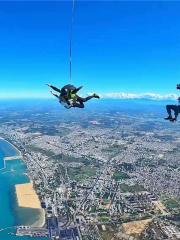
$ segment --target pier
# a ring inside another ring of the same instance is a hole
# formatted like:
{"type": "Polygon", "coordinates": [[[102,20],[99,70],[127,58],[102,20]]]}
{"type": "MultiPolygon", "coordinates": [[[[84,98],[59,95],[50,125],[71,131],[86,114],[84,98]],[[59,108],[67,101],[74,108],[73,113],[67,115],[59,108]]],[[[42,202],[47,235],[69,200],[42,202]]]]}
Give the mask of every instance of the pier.
{"type": "Polygon", "coordinates": [[[42,228],[35,228],[27,226],[21,226],[23,227],[18,227],[16,232],[16,236],[22,236],[37,237],[43,238],[48,237],[49,233],[48,229],[42,228]]]}
{"type": "Polygon", "coordinates": [[[8,229],[11,229],[19,227],[17,226],[11,226],[13,227],[9,227],[1,229],[0,228],[0,232],[4,231],[8,229]]]}
{"type": "Polygon", "coordinates": [[[7,157],[4,158],[4,161],[12,160],[21,159],[23,157],[20,155],[17,156],[7,157]]]}

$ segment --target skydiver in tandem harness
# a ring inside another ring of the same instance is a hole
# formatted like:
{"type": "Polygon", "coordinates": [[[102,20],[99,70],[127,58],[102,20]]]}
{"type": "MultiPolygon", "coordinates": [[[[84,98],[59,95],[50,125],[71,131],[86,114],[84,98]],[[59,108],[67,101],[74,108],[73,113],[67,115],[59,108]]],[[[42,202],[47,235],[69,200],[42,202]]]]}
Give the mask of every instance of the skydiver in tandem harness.
{"type": "MultiPolygon", "coordinates": [[[[179,113],[180,113],[180,97],[178,97],[178,105],[167,105],[166,107],[167,113],[170,115],[166,118],[163,119],[167,120],[170,120],[172,122],[177,122],[179,113]],[[174,112],[175,117],[173,119],[171,112],[172,109],[174,112]]],[[[178,83],[176,88],[180,90],[180,83],[179,85],[178,83]]]]}
{"type": "Polygon", "coordinates": [[[71,107],[84,108],[84,102],[86,102],[93,98],[101,98],[96,94],[95,93],[91,96],[87,96],[89,97],[83,98],[79,97],[76,93],[83,87],[75,88],[73,85],[69,84],[64,86],[61,90],[57,88],[56,87],[49,84],[45,84],[50,87],[57,92],[61,94],[59,96],[51,91],[50,91],[54,96],[58,98],[60,103],[67,109],[70,109],[71,107]]]}

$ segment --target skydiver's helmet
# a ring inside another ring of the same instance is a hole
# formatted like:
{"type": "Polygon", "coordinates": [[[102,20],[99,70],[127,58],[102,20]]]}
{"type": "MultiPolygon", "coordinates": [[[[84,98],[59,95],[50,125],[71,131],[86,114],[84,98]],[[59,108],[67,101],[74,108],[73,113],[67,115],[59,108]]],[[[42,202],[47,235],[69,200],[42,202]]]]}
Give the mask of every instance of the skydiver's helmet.
{"type": "Polygon", "coordinates": [[[61,93],[60,96],[66,97],[70,94],[69,93],[68,89],[64,88],[65,89],[61,89],[61,93]]]}
{"type": "Polygon", "coordinates": [[[179,89],[180,91],[180,84],[177,84],[177,89],[179,89]]]}

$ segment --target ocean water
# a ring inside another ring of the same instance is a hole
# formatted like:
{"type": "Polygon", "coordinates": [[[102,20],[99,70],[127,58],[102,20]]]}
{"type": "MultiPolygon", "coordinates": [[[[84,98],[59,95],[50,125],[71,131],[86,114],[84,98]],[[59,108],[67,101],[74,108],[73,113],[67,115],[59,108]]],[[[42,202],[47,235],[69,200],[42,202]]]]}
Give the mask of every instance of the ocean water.
{"type": "MultiPolygon", "coordinates": [[[[4,157],[15,156],[19,155],[16,149],[6,142],[0,139],[0,240],[13,240],[17,239],[28,240],[31,238],[27,237],[17,237],[8,233],[14,233],[16,229],[9,229],[1,231],[3,229],[10,227],[24,225],[31,225],[40,219],[42,213],[41,210],[28,208],[18,207],[16,198],[15,189],[15,185],[18,184],[29,183],[30,179],[24,174],[28,172],[26,166],[23,161],[19,159],[17,160],[6,161],[6,166],[4,169],[4,157]]],[[[38,238],[32,238],[35,239],[40,239],[38,238]]]]}

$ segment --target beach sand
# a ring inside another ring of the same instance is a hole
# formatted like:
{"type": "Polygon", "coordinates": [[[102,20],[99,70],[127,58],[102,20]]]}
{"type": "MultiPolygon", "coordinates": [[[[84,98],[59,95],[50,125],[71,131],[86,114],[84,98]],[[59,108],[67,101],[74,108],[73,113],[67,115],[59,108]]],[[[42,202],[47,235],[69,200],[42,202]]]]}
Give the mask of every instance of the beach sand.
{"type": "Polygon", "coordinates": [[[34,208],[38,209],[39,207],[41,210],[41,207],[39,199],[33,187],[33,183],[32,181],[29,183],[23,184],[19,184],[15,186],[16,190],[17,200],[18,198],[18,203],[19,207],[23,207],[34,208]]]}
{"type": "Polygon", "coordinates": [[[40,201],[33,187],[33,181],[29,182],[31,183],[21,184],[15,185],[16,190],[16,194],[18,203],[18,206],[21,207],[34,209],[38,209],[42,212],[40,220],[33,224],[33,226],[40,227],[42,227],[45,223],[45,213],[43,209],[41,207],[40,201]]]}

